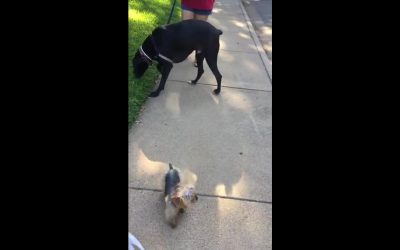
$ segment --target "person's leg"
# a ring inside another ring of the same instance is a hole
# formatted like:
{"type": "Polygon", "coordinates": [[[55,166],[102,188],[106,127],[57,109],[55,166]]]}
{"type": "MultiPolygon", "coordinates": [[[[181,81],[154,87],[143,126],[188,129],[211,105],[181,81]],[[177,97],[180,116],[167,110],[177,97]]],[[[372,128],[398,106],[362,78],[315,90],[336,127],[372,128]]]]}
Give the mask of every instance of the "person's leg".
{"type": "Polygon", "coordinates": [[[188,8],[182,4],[181,7],[181,19],[184,20],[194,19],[195,14],[194,14],[193,10],[192,10],[188,8]]]}
{"type": "MultiPolygon", "coordinates": [[[[195,13],[194,15],[194,19],[206,21],[208,20],[208,15],[206,15],[195,13]]],[[[198,66],[197,61],[197,59],[194,63],[195,68],[196,67],[198,66]]],[[[202,53],[197,51],[196,52],[196,56],[197,54],[198,53],[202,53]]]]}
{"type": "Polygon", "coordinates": [[[194,19],[194,15],[195,17],[194,13],[188,10],[186,10],[182,9],[182,20],[194,19]]]}
{"type": "Polygon", "coordinates": [[[206,21],[208,20],[208,16],[212,14],[212,10],[196,10],[195,9],[194,14],[195,12],[194,19],[206,21]]]}
{"type": "Polygon", "coordinates": [[[194,15],[194,19],[206,21],[208,20],[208,15],[204,15],[196,14],[194,15]]]}

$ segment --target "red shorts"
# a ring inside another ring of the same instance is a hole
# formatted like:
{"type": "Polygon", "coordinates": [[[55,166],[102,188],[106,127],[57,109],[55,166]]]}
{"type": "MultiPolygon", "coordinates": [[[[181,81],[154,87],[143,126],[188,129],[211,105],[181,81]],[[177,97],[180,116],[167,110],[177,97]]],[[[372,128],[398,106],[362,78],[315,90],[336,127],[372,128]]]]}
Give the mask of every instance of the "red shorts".
{"type": "Polygon", "coordinates": [[[186,8],[190,10],[190,9],[197,10],[203,10],[210,11],[213,9],[213,5],[215,1],[216,0],[181,0],[182,5],[186,8]]]}

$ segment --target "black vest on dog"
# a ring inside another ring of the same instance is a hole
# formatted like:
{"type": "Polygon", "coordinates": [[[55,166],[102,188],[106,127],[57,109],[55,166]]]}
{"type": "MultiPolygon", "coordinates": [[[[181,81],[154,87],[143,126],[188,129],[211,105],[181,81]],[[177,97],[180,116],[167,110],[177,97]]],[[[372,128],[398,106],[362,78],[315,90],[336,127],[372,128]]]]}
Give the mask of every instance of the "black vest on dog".
{"type": "Polygon", "coordinates": [[[177,184],[181,183],[180,182],[179,172],[175,169],[174,170],[171,164],[169,164],[169,168],[170,168],[165,177],[165,195],[171,194],[175,191],[177,184]]]}

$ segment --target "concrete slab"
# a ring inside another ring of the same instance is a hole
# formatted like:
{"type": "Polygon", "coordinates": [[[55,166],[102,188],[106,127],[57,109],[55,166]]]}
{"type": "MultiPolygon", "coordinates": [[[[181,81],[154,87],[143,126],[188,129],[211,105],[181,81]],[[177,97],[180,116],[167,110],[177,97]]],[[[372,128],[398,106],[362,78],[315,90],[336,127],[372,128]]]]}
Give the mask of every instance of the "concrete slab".
{"type": "Polygon", "coordinates": [[[240,4],[241,7],[246,20],[247,25],[259,52],[260,56],[262,60],[266,70],[267,70],[269,78],[271,81],[272,83],[272,61],[268,59],[268,57],[264,49],[264,52],[260,41],[256,33],[248,15],[243,5],[244,4],[240,4]]]}
{"type": "Polygon", "coordinates": [[[254,53],[258,53],[258,51],[256,45],[253,40],[250,33],[248,31],[247,33],[243,32],[224,32],[220,37],[220,49],[233,51],[240,52],[254,53]]]}
{"type": "Polygon", "coordinates": [[[191,169],[197,176],[197,188],[199,193],[210,194],[266,201],[272,201],[272,93],[268,92],[222,88],[220,96],[212,95],[213,86],[199,84],[194,86],[181,82],[168,81],[163,92],[156,98],[147,100],[144,111],[139,118],[141,124],[136,124],[131,130],[129,136],[129,186],[134,187],[141,187],[157,189],[162,189],[163,178],[170,162],[179,167],[191,169]]]}
{"type": "Polygon", "coordinates": [[[195,250],[212,249],[255,249],[272,249],[272,205],[263,203],[247,202],[226,199],[202,197],[179,218],[177,227],[173,229],[164,221],[163,213],[164,203],[162,202],[161,193],[157,192],[138,190],[129,190],[129,230],[142,244],[145,249],[159,249],[184,250],[191,249],[195,250]]]}
{"type": "Polygon", "coordinates": [[[272,61],[272,0],[243,0],[243,5],[251,21],[263,47],[267,54],[270,61],[272,61]]]}
{"type": "Polygon", "coordinates": [[[224,1],[220,2],[218,1],[214,4],[213,13],[221,13],[225,14],[234,13],[241,13],[240,6],[240,1],[233,0],[235,1],[224,1]]]}
{"type": "Polygon", "coordinates": [[[252,21],[262,21],[262,24],[272,28],[272,0],[243,0],[242,2],[245,7],[248,14],[251,17],[252,21]],[[249,13],[255,11],[257,13],[249,13]],[[253,15],[256,14],[258,15],[253,15]]]}
{"type": "Polygon", "coordinates": [[[229,5],[238,5],[240,4],[240,0],[216,0],[214,4],[214,6],[229,5]]]}
{"type": "MultiPolygon", "coordinates": [[[[267,72],[259,54],[257,53],[246,53],[220,50],[218,60],[218,67],[222,76],[222,86],[253,89],[268,91],[272,90],[272,86],[267,72]]],[[[186,81],[193,80],[197,74],[197,69],[193,65],[195,57],[193,52],[186,60],[178,64],[175,64],[169,76],[169,80],[182,81],[186,81]]],[[[216,85],[216,80],[205,60],[204,63],[204,68],[205,72],[199,80],[199,83],[202,83],[216,85]]]]}
{"type": "Polygon", "coordinates": [[[249,31],[247,25],[245,21],[245,18],[242,13],[230,13],[228,14],[214,14],[210,16],[209,15],[208,21],[217,28],[222,30],[225,33],[230,32],[239,33],[237,32],[248,33],[249,31]]]}

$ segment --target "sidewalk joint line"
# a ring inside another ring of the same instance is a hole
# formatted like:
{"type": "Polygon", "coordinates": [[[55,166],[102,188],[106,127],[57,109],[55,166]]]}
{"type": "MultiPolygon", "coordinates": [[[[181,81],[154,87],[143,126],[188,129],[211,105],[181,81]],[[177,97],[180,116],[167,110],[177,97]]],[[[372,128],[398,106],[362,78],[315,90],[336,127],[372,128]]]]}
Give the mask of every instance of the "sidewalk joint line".
{"type": "Polygon", "coordinates": [[[224,49],[220,49],[220,51],[235,52],[239,53],[254,54],[259,54],[259,52],[257,51],[242,51],[236,50],[224,49]]]}

